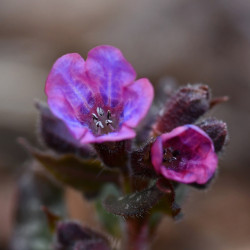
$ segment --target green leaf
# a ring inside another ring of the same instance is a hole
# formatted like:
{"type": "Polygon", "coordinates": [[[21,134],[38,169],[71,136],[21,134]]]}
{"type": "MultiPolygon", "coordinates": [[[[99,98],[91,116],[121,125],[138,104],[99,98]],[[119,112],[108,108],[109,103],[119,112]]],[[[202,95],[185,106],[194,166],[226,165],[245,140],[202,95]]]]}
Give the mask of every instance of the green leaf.
{"type": "Polygon", "coordinates": [[[137,192],[124,196],[118,198],[114,196],[109,196],[103,201],[103,205],[108,212],[118,215],[126,217],[129,217],[142,216],[146,213],[155,205],[156,205],[164,193],[158,189],[155,185],[141,191],[137,192]]]}
{"type": "Polygon", "coordinates": [[[85,195],[90,196],[97,194],[100,190],[103,185],[108,183],[112,183],[118,186],[118,172],[114,170],[104,169],[101,162],[97,160],[84,160],[80,159],[73,155],[68,154],[66,155],[57,155],[51,152],[43,152],[30,146],[27,142],[22,141],[22,143],[29,151],[42,165],[45,168],[55,177],[55,179],[63,183],[83,192],[85,195]]]}
{"type": "Polygon", "coordinates": [[[101,200],[109,194],[110,195],[111,194],[117,197],[119,196],[119,192],[115,186],[111,184],[108,184],[104,186],[100,195],[99,198],[96,203],[96,210],[99,220],[102,225],[106,230],[109,233],[113,236],[117,238],[120,238],[121,236],[121,219],[117,216],[113,214],[107,212],[104,208],[102,204],[101,200]]]}
{"type": "Polygon", "coordinates": [[[15,199],[14,221],[14,225],[10,245],[10,249],[15,250],[52,250],[52,236],[44,213],[40,207],[45,206],[53,213],[56,213],[63,217],[66,215],[66,210],[64,202],[64,193],[62,189],[53,183],[43,171],[39,171],[35,168],[37,164],[33,161],[29,163],[28,168],[18,181],[17,184],[15,199]]]}

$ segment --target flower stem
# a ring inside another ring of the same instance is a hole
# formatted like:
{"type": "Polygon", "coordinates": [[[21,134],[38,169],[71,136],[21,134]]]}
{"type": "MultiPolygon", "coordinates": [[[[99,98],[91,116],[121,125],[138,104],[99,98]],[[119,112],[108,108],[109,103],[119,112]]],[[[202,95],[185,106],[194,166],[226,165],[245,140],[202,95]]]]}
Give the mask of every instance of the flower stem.
{"type": "Polygon", "coordinates": [[[149,250],[149,237],[148,217],[143,217],[145,218],[127,218],[126,221],[126,232],[127,230],[125,248],[123,249],[130,250],[149,250]]]}

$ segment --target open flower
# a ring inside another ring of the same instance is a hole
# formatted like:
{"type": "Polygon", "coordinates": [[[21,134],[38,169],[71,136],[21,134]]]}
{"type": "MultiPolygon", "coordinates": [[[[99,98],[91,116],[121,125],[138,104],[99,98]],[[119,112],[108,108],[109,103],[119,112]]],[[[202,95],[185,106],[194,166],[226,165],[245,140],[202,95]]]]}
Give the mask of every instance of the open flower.
{"type": "Polygon", "coordinates": [[[176,128],[169,133],[163,134],[156,139],[151,149],[151,155],[152,163],[157,173],[165,177],[165,178],[184,183],[192,183],[205,184],[214,174],[217,166],[218,160],[214,150],[213,143],[206,133],[196,126],[192,125],[185,125],[176,128]]]}
{"type": "Polygon", "coordinates": [[[45,92],[47,94],[49,106],[54,115],[61,119],[67,126],[74,137],[82,143],[98,143],[106,141],[118,141],[135,137],[135,133],[133,129],[147,113],[152,102],[154,93],[151,83],[145,78],[135,81],[136,74],[133,68],[125,59],[119,50],[111,46],[104,45],[93,48],[88,54],[86,61],[77,53],[67,54],[59,58],[54,64],[46,82],[45,92]]]}

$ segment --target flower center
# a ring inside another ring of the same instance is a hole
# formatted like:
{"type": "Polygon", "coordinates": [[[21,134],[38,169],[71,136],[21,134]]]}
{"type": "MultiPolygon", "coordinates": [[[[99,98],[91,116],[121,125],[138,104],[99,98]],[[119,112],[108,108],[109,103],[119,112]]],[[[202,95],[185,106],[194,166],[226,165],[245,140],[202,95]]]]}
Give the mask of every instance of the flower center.
{"type": "Polygon", "coordinates": [[[97,135],[106,134],[111,132],[115,130],[114,123],[116,123],[113,119],[110,109],[109,111],[108,109],[106,113],[102,108],[98,107],[97,106],[96,113],[92,113],[93,126],[92,127],[93,132],[97,134],[97,135]]]}
{"type": "Polygon", "coordinates": [[[171,147],[170,147],[163,149],[163,163],[167,168],[177,170],[179,166],[179,164],[181,160],[180,152],[179,150],[175,150],[171,147]]]}

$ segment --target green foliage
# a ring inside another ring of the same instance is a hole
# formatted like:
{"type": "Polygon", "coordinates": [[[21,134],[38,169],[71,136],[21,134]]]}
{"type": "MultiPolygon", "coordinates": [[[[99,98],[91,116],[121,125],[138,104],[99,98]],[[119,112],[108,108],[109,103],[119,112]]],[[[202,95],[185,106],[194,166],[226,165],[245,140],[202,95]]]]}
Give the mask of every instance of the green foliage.
{"type": "Polygon", "coordinates": [[[117,197],[111,195],[106,198],[103,202],[103,205],[108,212],[118,215],[126,217],[129,217],[142,216],[150,210],[159,200],[163,195],[163,193],[154,185],[150,187],[141,191],[130,194],[125,196],[117,197]]]}
{"type": "Polygon", "coordinates": [[[107,212],[104,208],[102,204],[102,200],[108,195],[111,195],[111,193],[114,197],[118,197],[119,196],[119,192],[115,186],[111,184],[107,184],[109,185],[104,186],[102,191],[98,198],[99,198],[96,202],[96,209],[98,216],[99,220],[104,228],[108,231],[107,232],[114,236],[114,237],[119,238],[121,237],[121,219],[117,216],[113,214],[107,212]]]}

